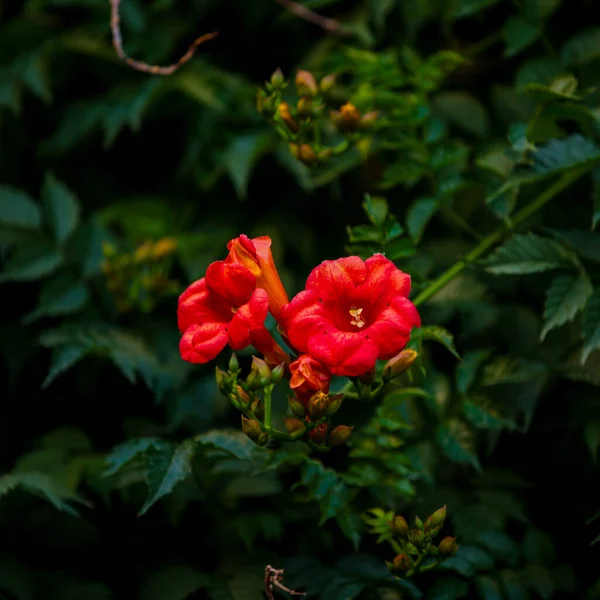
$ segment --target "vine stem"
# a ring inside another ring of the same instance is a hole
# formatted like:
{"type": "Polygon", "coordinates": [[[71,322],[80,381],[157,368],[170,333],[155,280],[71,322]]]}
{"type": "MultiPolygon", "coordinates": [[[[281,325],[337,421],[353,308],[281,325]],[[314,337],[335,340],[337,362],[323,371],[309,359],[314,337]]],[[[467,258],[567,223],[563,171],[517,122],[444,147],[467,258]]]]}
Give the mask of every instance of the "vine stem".
{"type": "Polygon", "coordinates": [[[264,388],[264,399],[263,397],[264,405],[264,426],[267,432],[270,434],[272,433],[272,396],[273,386],[269,385],[264,388]]]}
{"type": "Polygon", "coordinates": [[[497,229],[484,238],[473,250],[443,273],[427,287],[417,295],[413,302],[417,306],[427,301],[458,275],[470,264],[479,258],[489,249],[502,240],[504,236],[540,209],[548,202],[583,175],[588,168],[580,168],[567,172],[516,214],[510,223],[497,229]]]}

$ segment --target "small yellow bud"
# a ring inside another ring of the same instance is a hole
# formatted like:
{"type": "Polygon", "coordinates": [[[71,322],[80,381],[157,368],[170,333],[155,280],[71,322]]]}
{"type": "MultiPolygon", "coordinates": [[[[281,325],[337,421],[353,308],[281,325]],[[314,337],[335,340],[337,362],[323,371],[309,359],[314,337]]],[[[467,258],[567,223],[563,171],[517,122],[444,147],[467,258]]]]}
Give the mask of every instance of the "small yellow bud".
{"type": "Polygon", "coordinates": [[[438,546],[438,549],[441,556],[445,557],[449,557],[455,554],[458,547],[456,542],[456,538],[448,536],[441,540],[438,546]]]}
{"type": "Polygon", "coordinates": [[[321,79],[319,85],[320,90],[322,93],[326,93],[331,90],[334,85],[336,81],[336,74],[329,74],[321,79]]]}
{"type": "Polygon", "coordinates": [[[297,74],[295,80],[297,91],[299,96],[314,97],[318,92],[318,87],[314,75],[308,71],[304,70],[300,70],[297,74]]]}
{"type": "Polygon", "coordinates": [[[396,514],[390,523],[390,529],[393,535],[399,537],[405,538],[408,532],[408,525],[404,517],[396,514]]]}
{"type": "Polygon", "coordinates": [[[158,240],[154,246],[153,252],[155,258],[159,259],[164,257],[176,251],[177,245],[177,241],[173,238],[166,237],[158,240]]]}
{"type": "Polygon", "coordinates": [[[312,147],[308,144],[300,144],[298,152],[298,159],[306,164],[311,164],[317,161],[317,157],[312,147]]]}
{"type": "Polygon", "coordinates": [[[348,426],[344,425],[339,425],[332,430],[329,437],[329,446],[334,447],[344,444],[348,439],[352,433],[353,427],[348,426]]]}

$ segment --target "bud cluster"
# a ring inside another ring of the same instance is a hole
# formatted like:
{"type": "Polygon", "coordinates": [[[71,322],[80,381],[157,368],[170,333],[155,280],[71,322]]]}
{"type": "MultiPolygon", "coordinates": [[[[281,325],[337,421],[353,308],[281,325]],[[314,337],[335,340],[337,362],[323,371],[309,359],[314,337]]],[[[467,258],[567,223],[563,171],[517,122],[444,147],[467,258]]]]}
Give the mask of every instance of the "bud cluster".
{"type": "Polygon", "coordinates": [[[327,163],[332,157],[340,155],[350,149],[352,144],[358,143],[375,125],[379,115],[375,110],[362,114],[356,106],[348,101],[337,109],[326,110],[337,78],[334,74],[326,75],[318,81],[312,73],[306,70],[298,71],[295,78],[295,89],[298,100],[284,99],[284,93],[288,84],[281,70],[277,69],[263,88],[257,92],[257,111],[273,122],[278,133],[286,141],[293,156],[308,166],[317,166],[327,163]],[[322,140],[325,132],[332,129],[331,124],[333,129],[343,136],[342,140],[327,146],[322,140]]]}
{"type": "Polygon", "coordinates": [[[105,277],[107,287],[114,297],[117,309],[121,312],[129,312],[135,309],[139,309],[143,312],[150,312],[159,300],[167,296],[176,294],[180,292],[180,282],[170,279],[169,275],[172,267],[172,260],[177,247],[176,242],[173,238],[163,238],[155,242],[146,241],[130,252],[120,252],[113,245],[106,241],[102,244],[104,260],[101,269],[105,277]]]}
{"type": "Polygon", "coordinates": [[[406,577],[410,576],[416,572],[426,571],[436,567],[445,559],[454,555],[458,548],[455,537],[448,536],[436,543],[434,540],[440,532],[446,519],[446,505],[427,517],[424,523],[417,515],[414,520],[414,526],[410,527],[405,518],[399,515],[394,516],[389,524],[389,530],[393,538],[395,538],[401,550],[388,566],[393,572],[406,577]]]}

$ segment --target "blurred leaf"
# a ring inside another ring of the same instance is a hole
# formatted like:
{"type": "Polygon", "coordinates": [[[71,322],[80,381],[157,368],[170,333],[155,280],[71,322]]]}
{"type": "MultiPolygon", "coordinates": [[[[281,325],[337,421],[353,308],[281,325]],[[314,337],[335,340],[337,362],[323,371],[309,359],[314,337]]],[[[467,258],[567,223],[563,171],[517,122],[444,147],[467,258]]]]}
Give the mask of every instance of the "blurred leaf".
{"type": "Polygon", "coordinates": [[[451,122],[457,125],[469,133],[479,138],[483,138],[487,136],[489,129],[489,120],[486,109],[476,98],[465,92],[457,91],[445,91],[437,94],[433,101],[433,106],[436,112],[451,122]]]}
{"type": "Polygon", "coordinates": [[[466,394],[473,384],[476,378],[478,370],[482,363],[488,359],[490,355],[490,351],[485,351],[474,351],[468,352],[463,356],[463,360],[457,365],[456,372],[456,387],[458,392],[462,394],[466,394]]]}
{"type": "Polygon", "coordinates": [[[73,343],[52,349],[52,357],[49,370],[42,384],[42,389],[47,388],[53,382],[55,378],[69,369],[82,359],[88,353],[88,349],[85,345],[73,343]]]}
{"type": "Polygon", "coordinates": [[[574,134],[564,139],[553,139],[544,145],[540,147],[532,153],[533,163],[533,170],[538,173],[554,173],[569,169],[577,165],[584,165],[587,163],[594,163],[600,160],[600,147],[593,141],[579,134],[574,134]]]}
{"type": "Polygon", "coordinates": [[[515,76],[515,85],[518,89],[522,90],[529,84],[533,83],[546,86],[550,85],[554,78],[561,74],[564,70],[558,61],[548,57],[542,56],[525,61],[518,69],[515,76]]]}
{"type": "Polygon", "coordinates": [[[427,597],[430,600],[453,600],[464,597],[468,594],[470,586],[469,582],[455,577],[440,577],[434,584],[427,597]]]}
{"type": "Polygon", "coordinates": [[[20,189],[0,184],[0,226],[20,227],[30,229],[39,229],[41,222],[41,213],[38,205],[34,199],[20,189]]]}
{"type": "Polygon", "coordinates": [[[527,565],[524,570],[524,578],[529,588],[533,590],[544,599],[551,598],[554,592],[554,584],[551,576],[547,569],[538,565],[527,565]]]}
{"type": "Polygon", "coordinates": [[[586,362],[591,353],[596,350],[600,349],[600,287],[596,287],[587,305],[584,317],[583,327],[584,343],[581,359],[582,364],[586,362]]]}
{"type": "Polygon", "coordinates": [[[455,3],[455,7],[453,13],[453,17],[457,19],[470,16],[476,13],[484,10],[499,2],[499,0],[459,0],[455,3]]]}
{"type": "Polygon", "coordinates": [[[235,137],[225,150],[222,160],[225,165],[236,190],[238,197],[243,199],[246,197],[248,184],[252,170],[256,164],[265,153],[270,150],[273,144],[273,140],[270,132],[258,132],[235,137]]]}
{"type": "Polygon", "coordinates": [[[515,16],[508,19],[504,26],[503,31],[506,46],[504,54],[505,57],[512,57],[517,55],[537,40],[542,35],[542,29],[539,23],[532,22],[521,16],[515,16]]]}
{"type": "Polygon", "coordinates": [[[527,532],[523,541],[522,549],[524,558],[530,563],[540,565],[551,565],[555,558],[554,543],[551,536],[539,529],[530,528],[527,532]]]}
{"type": "Polygon", "coordinates": [[[195,570],[190,567],[179,565],[177,566],[171,566],[162,568],[152,573],[145,582],[140,594],[140,600],[185,600],[192,594],[198,590],[207,588],[210,580],[208,576],[195,570]]]}
{"type": "Polygon", "coordinates": [[[479,401],[469,400],[465,400],[462,405],[465,418],[475,427],[481,429],[494,430],[498,431],[506,428],[508,424],[498,413],[494,408],[479,401]]]}
{"type": "Polygon", "coordinates": [[[502,274],[523,274],[536,273],[568,266],[573,258],[566,249],[556,241],[530,233],[526,234],[515,234],[489,257],[484,264],[487,271],[497,275],[502,274]]]}
{"type": "Polygon", "coordinates": [[[541,333],[541,339],[543,340],[549,331],[573,320],[578,313],[583,310],[592,292],[592,286],[587,276],[583,275],[577,276],[566,275],[555,278],[547,292],[544,313],[544,327],[541,333]]]}
{"type": "Polygon", "coordinates": [[[110,453],[106,456],[105,461],[107,465],[107,469],[103,476],[110,476],[119,472],[122,468],[140,455],[145,453],[152,446],[160,443],[159,438],[138,438],[140,439],[129,440],[114,447],[110,453]]]}
{"type": "Polygon", "coordinates": [[[78,311],[87,303],[89,295],[88,291],[84,284],[71,276],[66,274],[61,274],[45,283],[40,294],[39,306],[31,313],[23,318],[23,322],[27,324],[46,316],[59,316],[73,313],[78,311]]]}
{"type": "Polygon", "coordinates": [[[363,203],[362,206],[367,216],[373,225],[379,228],[382,228],[387,218],[389,210],[388,203],[384,198],[372,196],[367,194],[363,203]]]}
{"type": "Polygon", "coordinates": [[[414,201],[408,209],[406,217],[406,224],[408,232],[415,242],[419,242],[429,222],[436,212],[438,208],[438,203],[435,198],[423,197],[414,201]]]}
{"type": "Polygon", "coordinates": [[[563,46],[560,53],[561,60],[565,67],[573,67],[580,66],[600,58],[600,27],[596,27],[579,32],[570,38],[563,46]]]}
{"type": "Polygon", "coordinates": [[[47,217],[56,240],[60,243],[64,242],[74,231],[78,225],[79,221],[80,208],[78,200],[72,192],[67,188],[65,184],[58,180],[53,173],[48,173],[45,178],[42,193],[42,200],[47,217]]]}
{"type": "Polygon", "coordinates": [[[447,458],[454,462],[472,465],[477,471],[481,471],[481,466],[476,455],[472,453],[471,449],[464,445],[464,441],[458,438],[453,430],[447,425],[441,424],[436,427],[435,434],[435,439],[447,458]]]}
{"type": "Polygon", "coordinates": [[[182,481],[191,473],[192,467],[191,463],[195,450],[194,440],[186,440],[176,447],[165,444],[158,445],[154,444],[149,446],[145,452],[146,458],[145,475],[149,490],[149,496],[139,512],[140,517],[162,497],[172,492],[176,484],[182,481]]]}
{"type": "Polygon", "coordinates": [[[40,279],[52,273],[61,265],[63,258],[60,252],[51,244],[47,242],[39,240],[33,244],[17,248],[8,262],[4,271],[0,273],[0,282],[7,281],[31,281],[40,279]]]}
{"type": "Polygon", "coordinates": [[[509,570],[505,570],[501,572],[501,579],[503,587],[507,600],[529,600],[530,595],[521,578],[515,571],[509,570]]]}
{"type": "Polygon", "coordinates": [[[562,0],[525,0],[523,7],[524,13],[529,19],[536,20],[541,20],[546,19],[551,16],[554,11],[560,6],[562,0]]]}
{"type": "Polygon", "coordinates": [[[257,455],[263,454],[265,452],[259,448],[244,434],[240,431],[232,430],[212,430],[194,437],[194,441],[209,449],[213,449],[241,460],[251,460],[257,455]]]}
{"type": "Polygon", "coordinates": [[[600,262],[600,234],[592,232],[575,230],[569,231],[553,231],[552,233],[561,240],[565,241],[580,255],[584,258],[596,262],[600,262]]]}
{"type": "Polygon", "coordinates": [[[486,576],[480,576],[475,579],[475,584],[479,597],[483,600],[503,600],[503,596],[499,585],[493,578],[486,576]]]}
{"type": "Polygon", "coordinates": [[[421,328],[420,330],[420,337],[424,340],[428,340],[435,341],[441,344],[454,356],[459,360],[462,360],[454,345],[454,336],[444,328],[440,326],[429,325],[421,328]]]}

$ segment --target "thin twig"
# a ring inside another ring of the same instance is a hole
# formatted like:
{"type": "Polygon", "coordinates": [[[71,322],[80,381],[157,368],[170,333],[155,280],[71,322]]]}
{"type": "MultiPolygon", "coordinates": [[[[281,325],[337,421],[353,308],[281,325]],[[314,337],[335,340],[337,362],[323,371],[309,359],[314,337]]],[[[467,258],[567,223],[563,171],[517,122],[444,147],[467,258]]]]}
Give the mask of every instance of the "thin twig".
{"type": "Polygon", "coordinates": [[[120,26],[120,19],[119,10],[120,0],[109,0],[111,8],[111,20],[112,42],[118,56],[131,67],[139,71],[158,75],[169,76],[191,59],[199,46],[217,36],[219,32],[214,32],[202,35],[195,40],[181,58],[173,64],[166,66],[151,65],[128,57],[123,48],[120,26]]]}
{"type": "Polygon", "coordinates": [[[343,27],[341,23],[335,19],[324,17],[318,14],[293,0],[276,0],[277,3],[284,7],[287,11],[332,33],[344,33],[343,27]]]}
{"type": "Polygon", "coordinates": [[[269,565],[265,566],[265,577],[264,581],[265,585],[265,593],[267,596],[268,600],[274,600],[273,591],[274,586],[286,592],[291,595],[303,596],[307,594],[293,590],[292,590],[284,586],[282,582],[284,573],[284,569],[276,569],[269,565]]]}

